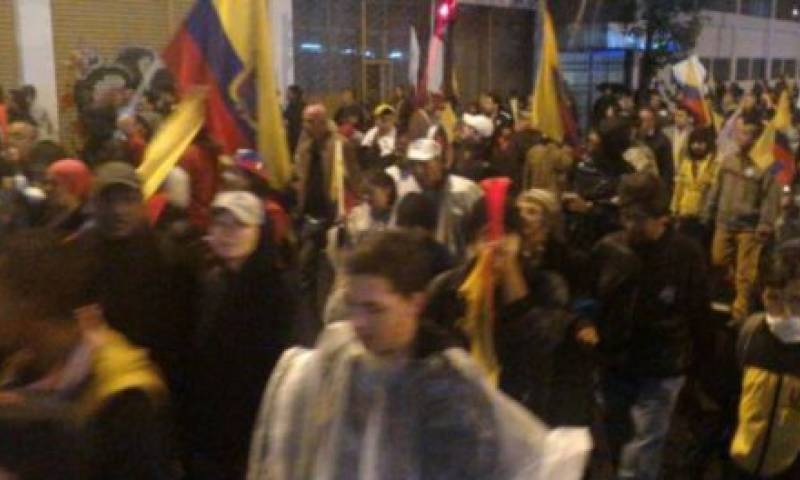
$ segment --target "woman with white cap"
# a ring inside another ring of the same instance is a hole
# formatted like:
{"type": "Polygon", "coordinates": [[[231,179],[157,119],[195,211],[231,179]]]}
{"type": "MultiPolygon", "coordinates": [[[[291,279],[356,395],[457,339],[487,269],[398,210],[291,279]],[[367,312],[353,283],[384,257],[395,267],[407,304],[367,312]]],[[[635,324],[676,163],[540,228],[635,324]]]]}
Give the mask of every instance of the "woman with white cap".
{"type": "Polygon", "coordinates": [[[193,453],[192,478],[222,480],[243,478],[249,443],[249,437],[263,388],[282,350],[290,345],[291,295],[275,262],[266,233],[263,202],[250,192],[229,191],[218,194],[211,205],[211,222],[207,239],[216,261],[202,279],[202,293],[197,306],[199,320],[193,339],[193,370],[189,408],[189,422],[193,453]]]}

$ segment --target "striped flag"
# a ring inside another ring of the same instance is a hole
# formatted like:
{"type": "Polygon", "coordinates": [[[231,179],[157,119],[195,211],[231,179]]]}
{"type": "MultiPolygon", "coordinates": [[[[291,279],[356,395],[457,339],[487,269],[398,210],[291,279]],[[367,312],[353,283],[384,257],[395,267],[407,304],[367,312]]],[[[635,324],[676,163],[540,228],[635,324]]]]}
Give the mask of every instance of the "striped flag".
{"type": "Polygon", "coordinates": [[[206,92],[200,88],[184,96],[181,102],[164,122],[156,133],[144,152],[144,158],[137,170],[143,181],[142,191],[145,198],[149,198],[155,194],[172,169],[177,165],[186,150],[202,127],[205,119],[205,110],[206,92]]]}
{"type": "Polygon", "coordinates": [[[557,40],[553,20],[547,8],[545,0],[540,0],[540,13],[542,17],[542,48],[531,109],[531,119],[533,127],[557,142],[562,142],[566,141],[574,145],[579,145],[579,135],[577,125],[569,103],[566,85],[561,74],[557,40]]]}
{"type": "Polygon", "coordinates": [[[673,74],[680,86],[683,97],[682,102],[692,113],[698,126],[707,126],[712,124],[713,120],[710,108],[703,95],[703,86],[706,75],[705,69],[695,54],[685,60],[674,65],[673,68],[673,74]]]}
{"type": "Polygon", "coordinates": [[[776,108],[775,116],[766,125],[762,134],[751,150],[750,154],[757,166],[762,169],[768,170],[775,175],[777,181],[782,185],[788,185],[792,183],[796,174],[796,165],[785,130],[791,124],[791,106],[788,92],[785,88],[781,93],[776,108]]]}
{"type": "Polygon", "coordinates": [[[237,149],[257,147],[270,173],[270,180],[277,189],[288,185],[291,174],[289,153],[277,91],[277,83],[274,70],[271,27],[267,0],[197,0],[180,29],[166,49],[163,56],[167,66],[175,76],[178,87],[183,93],[194,86],[201,85],[208,88],[206,124],[212,136],[221,143],[226,153],[233,154],[237,149]]]}

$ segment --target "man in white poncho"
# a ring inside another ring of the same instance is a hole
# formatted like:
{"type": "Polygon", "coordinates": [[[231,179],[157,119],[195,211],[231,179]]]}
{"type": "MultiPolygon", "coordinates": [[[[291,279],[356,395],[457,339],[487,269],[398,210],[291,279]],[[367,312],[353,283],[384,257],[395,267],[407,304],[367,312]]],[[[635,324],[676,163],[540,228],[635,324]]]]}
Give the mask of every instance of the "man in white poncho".
{"type": "Polygon", "coordinates": [[[487,383],[466,352],[452,346],[446,337],[419,319],[426,300],[424,292],[430,277],[430,259],[421,237],[411,232],[383,232],[365,240],[346,260],[343,267],[342,294],[347,321],[330,324],[321,335],[314,350],[295,348],[284,353],[268,384],[253,437],[248,474],[248,480],[333,480],[484,479],[499,480],[580,479],[592,443],[585,432],[566,429],[551,430],[487,383]]]}

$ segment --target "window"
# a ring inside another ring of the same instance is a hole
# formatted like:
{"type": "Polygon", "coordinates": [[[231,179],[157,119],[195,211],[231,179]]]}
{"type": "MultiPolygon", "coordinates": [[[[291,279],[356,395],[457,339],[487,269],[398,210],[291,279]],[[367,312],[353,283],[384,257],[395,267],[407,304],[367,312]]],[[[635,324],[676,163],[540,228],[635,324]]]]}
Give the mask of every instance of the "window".
{"type": "Polygon", "coordinates": [[[750,58],[738,58],[736,64],[736,80],[739,81],[750,80],[750,58]]]}
{"type": "Polygon", "coordinates": [[[784,20],[793,20],[800,21],[800,1],[796,0],[777,0],[776,7],[776,18],[784,20]]]}
{"type": "Polygon", "coordinates": [[[751,79],[756,80],[766,80],[766,59],[762,58],[753,58],[751,65],[751,79]]]}
{"type": "Polygon", "coordinates": [[[713,78],[717,81],[721,81],[726,82],[731,79],[731,60],[728,58],[715,58],[713,61],[713,66],[712,70],[713,74],[713,78]]]}
{"type": "Polygon", "coordinates": [[[765,17],[771,17],[771,0],[741,0],[741,14],[765,17]]]}
{"type": "Polygon", "coordinates": [[[728,12],[733,13],[736,9],[736,0],[699,0],[699,4],[700,8],[710,10],[722,12],[728,12]]]}
{"type": "Polygon", "coordinates": [[[778,78],[782,75],[783,71],[783,61],[780,59],[773,59],[771,63],[770,78],[774,79],[778,78]]]}
{"type": "Polygon", "coordinates": [[[797,61],[794,59],[785,59],[783,63],[783,71],[784,75],[788,78],[795,78],[797,75],[797,61]]]}

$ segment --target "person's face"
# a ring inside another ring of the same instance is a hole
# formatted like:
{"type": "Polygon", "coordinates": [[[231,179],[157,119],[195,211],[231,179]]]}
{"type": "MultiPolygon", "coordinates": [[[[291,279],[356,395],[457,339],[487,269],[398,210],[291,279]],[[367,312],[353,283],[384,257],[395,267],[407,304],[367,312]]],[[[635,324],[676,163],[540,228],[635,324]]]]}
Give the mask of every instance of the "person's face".
{"type": "Polygon", "coordinates": [[[546,218],[544,209],[538,204],[531,202],[525,202],[518,205],[520,217],[522,221],[522,231],[523,237],[527,240],[533,240],[540,237],[542,234],[546,234],[547,228],[546,218]]]}
{"type": "Polygon", "coordinates": [[[114,185],[106,188],[98,195],[96,207],[97,224],[103,234],[110,238],[126,238],[132,235],[145,224],[145,214],[142,194],[137,190],[125,185],[114,185]]]}
{"type": "Polygon", "coordinates": [[[247,259],[256,251],[260,238],[260,227],[255,225],[246,225],[240,222],[232,213],[225,211],[214,214],[209,230],[209,243],[215,255],[225,261],[238,261],[247,259]]]}
{"type": "Polygon", "coordinates": [[[639,112],[640,128],[642,132],[649,133],[655,130],[656,126],[654,114],[648,110],[643,110],[639,112]]]}
{"type": "Polygon", "coordinates": [[[666,220],[664,217],[652,217],[636,210],[626,209],[622,209],[620,213],[620,220],[623,227],[631,244],[636,245],[651,243],[659,239],[663,231],[666,220]]]}
{"type": "Polygon", "coordinates": [[[327,132],[327,122],[324,116],[306,112],[303,116],[303,127],[307,134],[313,138],[316,139],[322,138],[327,132]]]}
{"type": "Polygon", "coordinates": [[[376,118],[376,125],[381,132],[387,132],[391,130],[395,126],[396,122],[396,117],[392,114],[384,114],[376,118]]]}
{"type": "Polygon", "coordinates": [[[756,127],[750,124],[745,123],[742,119],[738,119],[736,124],[735,135],[737,144],[743,149],[750,148],[754,143],[756,139],[756,127]]]}
{"type": "Polygon", "coordinates": [[[480,111],[489,116],[496,114],[497,105],[494,101],[491,96],[486,95],[482,95],[479,100],[480,111]]]}
{"type": "Polygon", "coordinates": [[[708,146],[706,142],[702,141],[693,141],[690,145],[691,156],[696,159],[701,159],[705,157],[708,153],[708,146]]]}
{"type": "Polygon", "coordinates": [[[769,288],[764,292],[764,301],[768,314],[778,317],[786,317],[790,316],[795,317],[800,316],[800,279],[794,279],[782,290],[769,288]]]}
{"type": "Polygon", "coordinates": [[[68,190],[65,185],[52,175],[47,175],[45,180],[44,187],[47,197],[47,202],[51,207],[60,208],[67,208],[79,202],[79,199],[68,190]]]}
{"type": "Polygon", "coordinates": [[[662,106],[661,102],[661,98],[657,96],[652,96],[649,103],[652,109],[660,110],[662,106]]]}
{"type": "MultiPolygon", "coordinates": [[[[387,279],[373,275],[347,275],[343,281],[345,303],[349,318],[356,334],[367,350],[378,357],[391,357],[408,353],[412,346],[416,337],[419,323],[419,318],[424,302],[424,294],[403,295],[395,291],[387,279]]],[[[387,261],[399,261],[396,259],[387,259],[387,261]]]]}
{"type": "Polygon", "coordinates": [[[680,109],[676,110],[674,120],[676,127],[683,128],[689,125],[689,116],[685,110],[680,109]]]}
{"type": "Polygon", "coordinates": [[[355,101],[353,92],[349,90],[346,90],[342,92],[341,99],[343,103],[348,105],[354,103],[354,100],[355,101]]]}
{"type": "Polygon", "coordinates": [[[26,158],[35,140],[36,133],[33,127],[26,123],[20,122],[16,122],[9,125],[7,139],[8,147],[16,150],[18,154],[18,158],[22,161],[26,158]]]}
{"type": "Polygon", "coordinates": [[[595,131],[591,131],[587,137],[587,146],[589,153],[595,154],[599,152],[601,147],[601,139],[599,134],[595,131]]]}
{"type": "Polygon", "coordinates": [[[441,157],[424,162],[414,161],[409,162],[412,173],[423,190],[434,190],[440,187],[444,179],[444,166],[441,157]]]}
{"type": "Polygon", "coordinates": [[[372,208],[379,211],[387,211],[392,207],[391,202],[391,195],[389,189],[376,186],[372,186],[368,189],[367,196],[367,201],[372,208]]]}
{"type": "Polygon", "coordinates": [[[742,97],[741,105],[744,110],[750,110],[756,106],[756,98],[754,94],[750,92],[746,92],[742,97]]]}
{"type": "Polygon", "coordinates": [[[619,102],[621,108],[625,110],[632,110],[634,107],[634,102],[632,97],[628,95],[624,95],[626,96],[622,96],[619,102]]]}
{"type": "Polygon", "coordinates": [[[466,124],[462,123],[459,130],[459,136],[461,140],[467,142],[476,143],[480,141],[481,137],[476,129],[466,124]]]}

